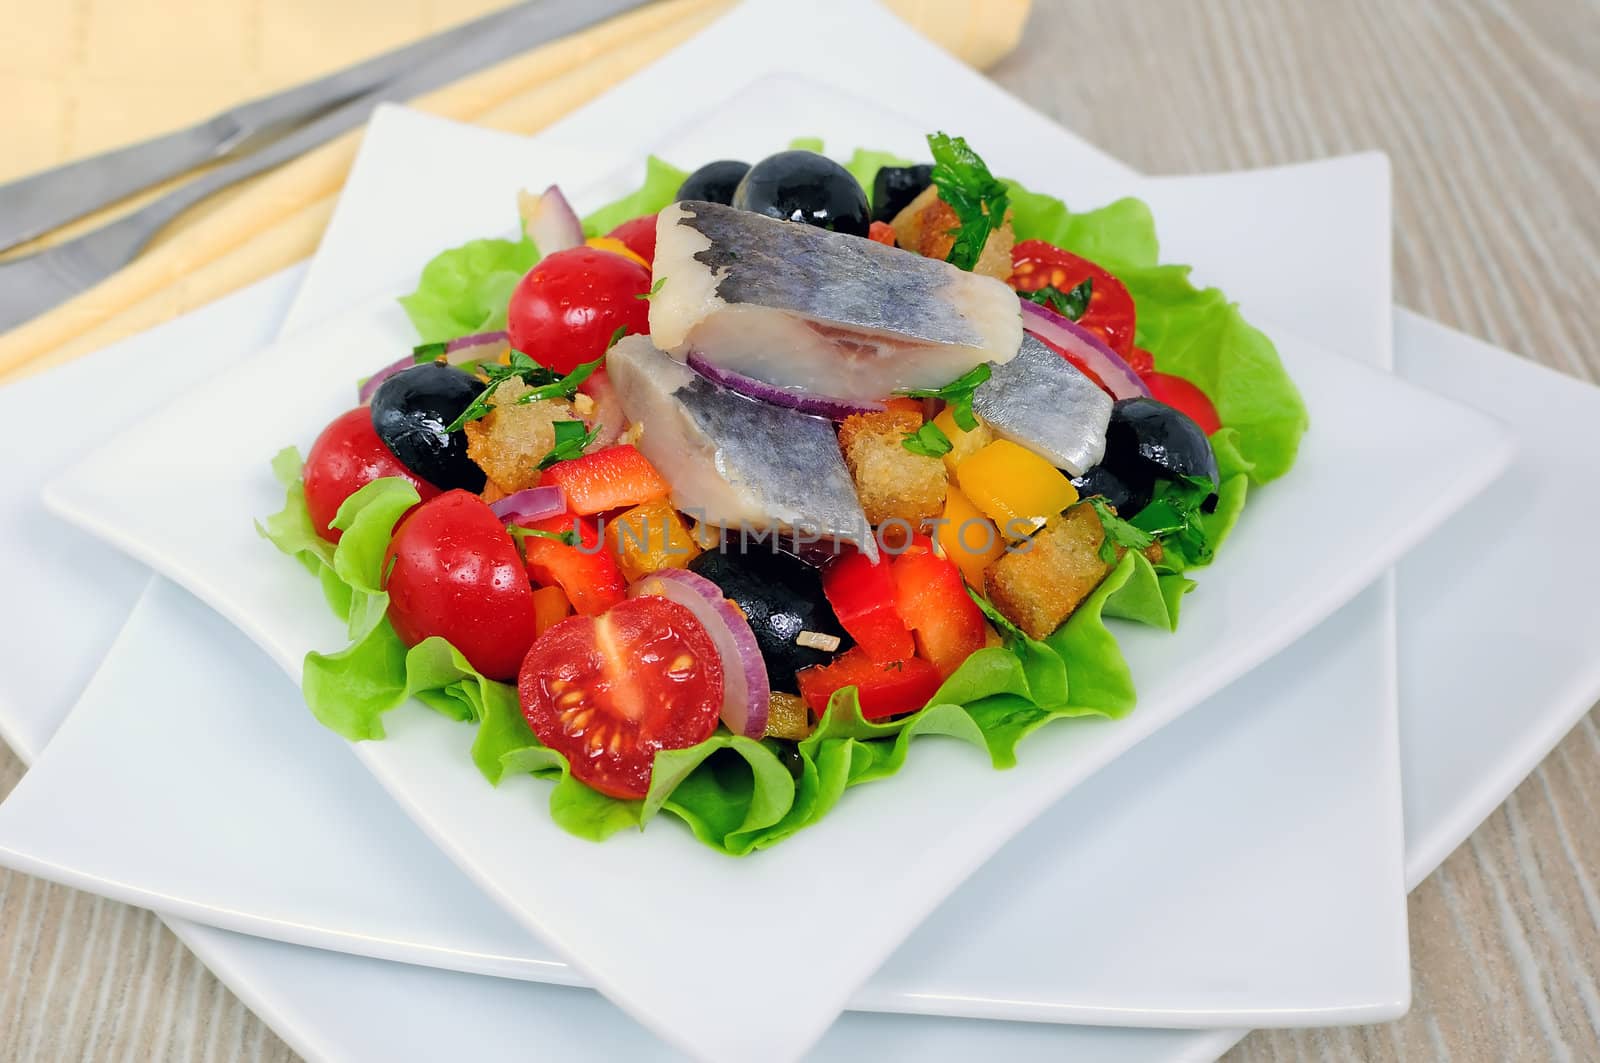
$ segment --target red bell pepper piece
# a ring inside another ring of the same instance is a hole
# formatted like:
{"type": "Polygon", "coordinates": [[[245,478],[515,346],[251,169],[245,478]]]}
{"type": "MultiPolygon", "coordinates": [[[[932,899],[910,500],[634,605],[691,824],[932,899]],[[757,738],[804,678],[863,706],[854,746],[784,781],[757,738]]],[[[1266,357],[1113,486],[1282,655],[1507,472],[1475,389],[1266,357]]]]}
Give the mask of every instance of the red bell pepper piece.
{"type": "Polygon", "coordinates": [[[812,711],[820,717],[826,709],[833,692],[848,686],[857,687],[863,718],[880,719],[919,710],[924,707],[937,691],[942,681],[936,669],[927,661],[913,657],[898,661],[875,662],[857,645],[826,664],[803,669],[796,674],[802,696],[812,711]]]}
{"type": "Polygon", "coordinates": [[[595,522],[573,514],[566,514],[524,524],[530,530],[558,535],[571,531],[577,532],[579,546],[568,545],[558,539],[543,535],[517,536],[521,543],[526,569],[533,581],[542,586],[559,586],[577,613],[596,616],[625,598],[626,582],[616,562],[604,544],[595,522]]]}
{"type": "Polygon", "coordinates": [[[896,608],[897,591],[889,560],[883,559],[875,563],[860,552],[850,552],[831,562],[823,574],[823,590],[841,625],[874,662],[902,661],[915,655],[915,647],[911,633],[896,608]]]}
{"type": "Polygon", "coordinates": [[[952,561],[935,553],[931,541],[919,533],[903,553],[893,559],[891,568],[896,588],[896,611],[914,634],[918,655],[934,665],[941,679],[947,676],[985,643],[986,634],[983,614],[968,594],[959,569],[952,561]]]}
{"type": "Polygon", "coordinates": [[[671,488],[653,465],[633,446],[624,444],[607,448],[554,464],[542,475],[541,484],[558,485],[564,489],[569,510],[576,514],[590,515],[613,509],[634,506],[666,497],[671,488]]]}

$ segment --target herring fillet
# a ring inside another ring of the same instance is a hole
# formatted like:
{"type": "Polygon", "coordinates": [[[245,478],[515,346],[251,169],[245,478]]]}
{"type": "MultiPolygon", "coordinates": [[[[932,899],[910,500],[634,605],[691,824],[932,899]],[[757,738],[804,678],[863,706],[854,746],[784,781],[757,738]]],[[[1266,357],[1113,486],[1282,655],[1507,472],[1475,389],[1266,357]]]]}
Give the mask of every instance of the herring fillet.
{"type": "Polygon", "coordinates": [[[973,409],[1000,436],[1028,449],[1075,475],[1081,475],[1102,459],[1113,401],[1109,395],[1058,353],[1029,334],[1024,336],[1016,357],[1005,364],[993,366],[989,380],[978,387],[973,397],[973,409]]]}
{"type": "Polygon", "coordinates": [[[648,337],[635,335],[620,339],[607,356],[608,375],[629,421],[641,429],[634,446],[668,479],[674,506],[708,523],[727,528],[795,533],[802,541],[830,537],[854,544],[875,558],[876,546],[830,421],[748,398],[719,387],[657,349],[648,337]]]}
{"type": "Polygon", "coordinates": [[[866,239],[706,202],[686,201],[667,206],[658,216],[654,274],[662,288],[650,299],[649,324],[654,344],[682,360],[693,350],[713,365],[786,389],[849,401],[879,400],[903,388],[938,388],[982,363],[1010,361],[1022,340],[1021,314],[1015,294],[1001,281],[866,239]]]}

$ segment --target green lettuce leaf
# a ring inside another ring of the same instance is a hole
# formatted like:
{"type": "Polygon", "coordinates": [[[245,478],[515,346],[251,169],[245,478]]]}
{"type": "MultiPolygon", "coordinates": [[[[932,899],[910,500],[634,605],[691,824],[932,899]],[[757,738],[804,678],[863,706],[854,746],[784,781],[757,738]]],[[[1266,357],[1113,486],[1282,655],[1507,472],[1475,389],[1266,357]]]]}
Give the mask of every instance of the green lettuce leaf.
{"type": "Polygon", "coordinates": [[[491,239],[474,240],[438,254],[423,267],[416,290],[398,300],[424,343],[439,342],[465,335],[505,328],[506,310],[511,293],[524,274],[539,260],[539,252],[531,240],[525,237],[521,240],[491,239]]]}
{"type": "Polygon", "coordinates": [[[651,154],[646,161],[646,177],[642,186],[635,191],[595,211],[581,220],[585,237],[603,236],[622,223],[642,215],[656,213],[675,200],[677,191],[689,174],[651,154]]]}
{"type": "Polygon", "coordinates": [[[1153,354],[1157,369],[1185,378],[1200,388],[1212,401],[1223,424],[1236,433],[1235,446],[1250,467],[1249,477],[1260,484],[1282,475],[1292,466],[1309,420],[1302,398],[1283,366],[1270,339],[1246,322],[1236,306],[1216,288],[1197,289],[1188,279],[1188,266],[1165,265],[1113,270],[1134,297],[1136,308],[1136,342],[1153,354]]]}

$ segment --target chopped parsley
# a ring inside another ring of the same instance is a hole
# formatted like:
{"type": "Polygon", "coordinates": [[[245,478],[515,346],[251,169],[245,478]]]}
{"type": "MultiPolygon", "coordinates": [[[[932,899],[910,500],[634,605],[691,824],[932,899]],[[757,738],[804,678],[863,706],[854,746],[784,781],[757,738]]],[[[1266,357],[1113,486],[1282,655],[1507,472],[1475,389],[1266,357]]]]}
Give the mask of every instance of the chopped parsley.
{"type": "Polygon", "coordinates": [[[625,324],[618,326],[613,332],[608,340],[606,348],[608,351],[613,347],[627,334],[628,326],[625,324]]]}
{"type": "MultiPolygon", "coordinates": [[[[974,391],[990,378],[991,372],[989,364],[984,363],[946,385],[936,389],[903,389],[897,393],[906,397],[942,399],[948,406],[955,422],[964,431],[974,431],[979,425],[972,408],[974,391]]],[[[949,450],[949,440],[945,439],[945,452],[949,450]]],[[[945,438],[940,431],[940,439],[945,438]]]]}
{"type": "Polygon", "coordinates": [[[552,449],[538,462],[537,469],[544,470],[561,461],[570,460],[581,455],[583,451],[597,437],[598,429],[588,430],[582,421],[574,420],[553,421],[553,426],[555,440],[552,449]]]}
{"type": "Polygon", "coordinates": [[[1205,477],[1186,477],[1165,485],[1153,501],[1137,514],[1131,522],[1136,528],[1160,539],[1165,547],[1175,547],[1187,564],[1205,564],[1213,559],[1213,551],[1203,519],[1209,500],[1216,492],[1218,486],[1205,477]]]}
{"type": "Polygon", "coordinates": [[[664,276],[656,279],[647,293],[636,293],[634,298],[649,301],[660,291],[668,278],[664,276]]]}
{"type": "Polygon", "coordinates": [[[916,455],[936,458],[950,452],[953,448],[952,443],[942,430],[933,421],[927,421],[917,431],[906,434],[901,443],[907,450],[916,455]]]}
{"type": "Polygon", "coordinates": [[[441,341],[433,343],[422,344],[413,348],[413,357],[415,364],[419,365],[438,360],[447,354],[448,342],[441,341]]]}
{"type": "Polygon", "coordinates": [[[568,546],[576,546],[578,542],[578,533],[572,529],[560,532],[535,529],[514,525],[508,525],[507,529],[521,552],[525,538],[534,537],[552,540],[568,546]]]}
{"type": "Polygon", "coordinates": [[[931,173],[932,183],[938,188],[939,196],[955,213],[960,224],[946,260],[961,269],[971,270],[978,260],[991,232],[1002,225],[1008,205],[1008,187],[992,175],[984,162],[968,145],[964,139],[937,132],[927,136],[934,162],[931,173]]]}
{"type": "Polygon", "coordinates": [[[1116,564],[1118,548],[1142,551],[1155,541],[1155,534],[1140,528],[1118,516],[1102,496],[1093,496],[1086,500],[1099,518],[1105,532],[1099,551],[1100,560],[1108,564],[1116,564]]]}
{"type": "Polygon", "coordinates": [[[1025,297],[1073,321],[1079,321],[1086,311],[1092,295],[1093,279],[1091,275],[1066,293],[1051,285],[1026,293],[1025,297]]]}
{"type": "Polygon", "coordinates": [[[492,397],[499,385],[514,377],[520,379],[532,389],[517,399],[517,404],[527,404],[549,398],[570,397],[603,361],[603,357],[578,366],[566,376],[560,376],[538,363],[521,351],[511,350],[508,364],[491,363],[480,365],[479,372],[488,379],[486,387],[445,430],[446,435],[460,430],[465,424],[483,418],[493,411],[492,397]]]}

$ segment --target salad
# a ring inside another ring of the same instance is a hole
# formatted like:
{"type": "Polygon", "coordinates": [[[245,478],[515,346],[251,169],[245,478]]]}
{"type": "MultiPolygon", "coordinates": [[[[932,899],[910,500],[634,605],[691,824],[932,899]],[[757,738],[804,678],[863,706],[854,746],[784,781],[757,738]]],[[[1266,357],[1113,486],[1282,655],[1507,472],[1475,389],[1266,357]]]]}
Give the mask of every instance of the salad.
{"type": "Polygon", "coordinates": [[[848,788],[893,775],[925,732],[961,737],[1007,768],[1026,734],[1059,718],[1124,716],[1136,703],[1134,678],[1116,640],[1113,621],[1175,629],[1183,601],[1238,519],[1250,488],[1287,472],[1307,425],[1306,409],[1271,345],[1217,290],[1194,287],[1184,266],[1160,265],[1150,211],[1132,198],[1084,213],[994,174],[961,137],[929,135],[929,163],[860,149],[842,165],[808,139],[754,163],[717,160],[688,173],[652,156],[642,188],[580,220],[558,187],[519,198],[520,236],[473,241],[435,256],[403,303],[420,343],[356,386],[355,406],[331,421],[304,456],[290,447],[273,460],[287,500],[259,529],[309,569],[349,631],[345,648],[306,657],[302,688],[316,718],[351,741],[383,738],[382,715],[410,698],[476,727],[471,757],[491,784],[521,772],[551,780],[548,811],[562,828],[595,841],[670,811],[710,846],[737,856],[772,845],[828,814],[848,788]]]}

